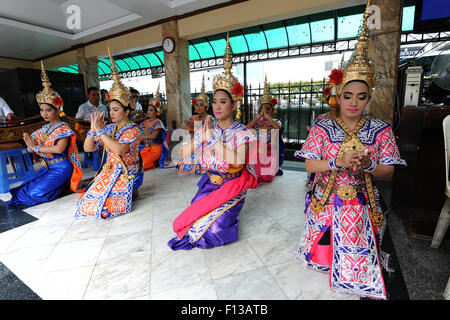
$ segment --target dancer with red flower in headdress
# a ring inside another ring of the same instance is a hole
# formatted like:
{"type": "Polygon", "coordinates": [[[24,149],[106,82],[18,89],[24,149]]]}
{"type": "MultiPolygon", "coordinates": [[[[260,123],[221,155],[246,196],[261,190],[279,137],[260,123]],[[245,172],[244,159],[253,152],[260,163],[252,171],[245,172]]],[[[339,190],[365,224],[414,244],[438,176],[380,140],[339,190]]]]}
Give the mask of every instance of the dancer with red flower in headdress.
{"type": "Polygon", "coordinates": [[[33,175],[19,186],[10,190],[12,197],[8,204],[11,205],[28,205],[30,206],[54,200],[69,184],[71,190],[75,192],[82,192],[77,188],[82,177],[81,164],[76,143],[76,134],[68,124],[62,121],[60,117],[64,117],[63,106],[63,100],[56,91],[52,89],[46,72],[43,63],[41,62],[42,73],[41,77],[44,89],[36,95],[36,99],[39,104],[41,116],[49,123],[31,134],[24,133],[23,138],[28,148],[43,158],[42,162],[42,167],[33,175]]]}
{"type": "MultiPolygon", "coordinates": [[[[195,111],[196,115],[190,117],[189,120],[185,120],[181,128],[187,130],[191,135],[191,139],[197,129],[203,124],[207,116],[207,112],[209,108],[209,98],[205,92],[205,88],[204,75],[202,81],[201,92],[196,97],[192,99],[192,105],[195,106],[195,111]]],[[[201,174],[205,172],[205,170],[201,168],[201,163],[196,159],[195,159],[193,154],[187,159],[182,159],[177,165],[179,173],[190,174],[201,174]]]]}
{"type": "Polygon", "coordinates": [[[146,145],[140,152],[142,158],[144,171],[159,167],[163,168],[171,166],[167,160],[169,154],[167,138],[167,134],[163,122],[159,119],[161,103],[159,100],[159,83],[158,85],[155,98],[149,100],[147,115],[147,120],[143,121],[140,126],[143,133],[143,138],[142,142],[146,145]]]}
{"type": "Polygon", "coordinates": [[[250,129],[254,129],[258,138],[258,162],[259,170],[258,182],[263,183],[271,182],[277,174],[282,176],[283,172],[280,168],[284,160],[285,149],[283,139],[282,141],[283,124],[277,119],[273,119],[271,116],[277,112],[275,107],[278,103],[277,98],[270,96],[269,88],[266,75],[264,86],[264,92],[259,102],[260,110],[260,114],[254,119],[248,123],[247,127],[250,129]]]}
{"type": "Polygon", "coordinates": [[[244,204],[247,188],[254,188],[257,184],[257,175],[253,165],[256,161],[256,147],[257,139],[244,125],[234,121],[234,113],[237,108],[236,119],[240,117],[239,107],[242,96],[242,87],[236,78],[231,72],[231,48],[227,37],[224,72],[216,76],[213,83],[214,96],[212,103],[215,119],[208,115],[200,129],[195,132],[193,139],[180,150],[180,154],[197,154],[203,166],[207,171],[197,184],[199,188],[190,205],[173,221],[173,230],[176,236],[167,243],[172,250],[189,250],[195,248],[210,248],[227,244],[238,240],[239,214],[244,204]]]}

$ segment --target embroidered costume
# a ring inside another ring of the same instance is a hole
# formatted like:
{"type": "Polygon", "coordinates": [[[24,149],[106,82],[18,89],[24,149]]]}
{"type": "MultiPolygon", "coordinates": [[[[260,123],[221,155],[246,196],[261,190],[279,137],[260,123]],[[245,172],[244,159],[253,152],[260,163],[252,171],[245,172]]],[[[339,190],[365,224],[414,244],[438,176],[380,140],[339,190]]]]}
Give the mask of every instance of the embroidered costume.
{"type": "MultiPolygon", "coordinates": [[[[255,187],[257,182],[257,175],[252,164],[256,159],[256,148],[251,145],[257,142],[256,138],[245,125],[235,122],[227,129],[221,129],[215,120],[212,125],[214,135],[206,142],[200,143],[201,129],[194,134],[195,153],[199,156],[202,168],[208,170],[197,184],[199,188],[197,193],[192,200],[191,205],[176,218],[173,224],[173,229],[177,236],[167,243],[174,250],[188,250],[195,247],[204,248],[209,248],[226,244],[238,240],[239,213],[244,205],[246,190],[255,187]],[[215,141],[220,141],[230,150],[236,151],[242,145],[249,144],[250,155],[246,165],[238,169],[231,169],[226,159],[219,157],[212,152],[215,141]]],[[[224,72],[214,79],[214,92],[219,89],[228,91],[235,102],[241,98],[233,89],[240,85],[237,80],[231,73],[231,49],[227,38],[224,72]]]]}
{"type": "MultiPolygon", "coordinates": [[[[379,165],[407,166],[401,158],[390,124],[380,120],[362,118],[353,130],[349,130],[341,119],[322,119],[315,123],[301,150],[296,152],[297,157],[313,160],[329,160],[330,171],[316,174],[314,188],[306,194],[305,209],[306,216],[303,233],[295,257],[306,266],[315,270],[328,273],[330,286],[333,291],[383,299],[387,298],[381,267],[388,268],[388,254],[380,250],[386,223],[386,208],[379,192],[373,183],[371,173],[379,165]],[[346,152],[353,150],[363,152],[367,149],[371,151],[371,165],[367,169],[358,168],[355,172],[352,168],[346,169],[337,167],[335,160],[346,152]]],[[[370,94],[374,85],[373,68],[367,58],[366,54],[368,3],[364,17],[364,25],[356,47],[356,52],[344,70],[341,90],[351,80],[360,80],[368,84],[370,94]]]]}
{"type": "MultiPolygon", "coordinates": [[[[146,120],[140,124],[140,128],[145,135],[151,135],[156,129],[160,131],[155,139],[144,139],[142,142],[145,146],[140,152],[142,158],[144,171],[155,168],[158,166],[162,168],[167,167],[166,163],[169,153],[167,138],[167,134],[164,125],[161,120],[155,119],[154,121],[146,120]]],[[[155,98],[150,99],[149,106],[154,106],[156,110],[157,115],[159,115],[159,109],[160,105],[159,96],[159,84],[158,86],[155,98]]]]}
{"type": "MultiPolygon", "coordinates": [[[[182,159],[177,165],[179,173],[190,174],[201,174],[205,172],[205,169],[202,169],[201,165],[198,159],[195,159],[193,154],[187,159],[182,159]]],[[[203,124],[206,118],[207,114],[205,113],[203,117],[195,116],[191,116],[187,122],[180,127],[188,131],[192,136],[196,130],[199,130],[194,126],[203,124]]],[[[203,74],[202,82],[201,91],[196,98],[192,99],[192,104],[195,105],[200,101],[208,108],[209,106],[209,98],[205,92],[205,87],[204,76],[203,74]]]]}
{"type": "MultiPolygon", "coordinates": [[[[107,148],[101,138],[97,135],[94,140],[95,145],[98,150],[103,150],[103,157],[106,157],[106,161],[101,170],[95,177],[86,191],[78,201],[75,218],[108,218],[124,214],[130,212],[132,208],[132,195],[142,184],[143,178],[142,164],[139,155],[139,145],[142,139],[142,132],[138,125],[132,122],[129,122],[119,129],[115,123],[106,126],[103,130],[105,134],[119,143],[125,144],[129,144],[129,150],[123,155],[116,154],[107,148]]],[[[111,100],[115,99],[121,102],[124,106],[130,105],[130,93],[120,82],[120,78],[115,67],[114,61],[109,52],[112,69],[114,83],[109,93],[111,100]]]]}
{"type": "MultiPolygon", "coordinates": [[[[82,177],[81,164],[76,143],[76,134],[67,123],[61,121],[53,125],[47,124],[30,135],[36,141],[38,145],[36,153],[43,158],[42,163],[42,167],[33,175],[28,178],[19,186],[10,190],[12,197],[8,204],[11,205],[18,205],[22,204],[31,206],[54,200],[64,190],[69,182],[70,188],[73,192],[82,192],[77,188],[82,177]],[[49,147],[54,145],[60,139],[68,138],[68,142],[64,152],[60,154],[44,153],[38,151],[40,147],[49,147]]],[[[42,62],[41,63],[42,81],[44,89],[35,96],[39,104],[49,104],[63,111],[63,101],[57,92],[51,89],[49,80],[42,62]]],[[[61,111],[60,115],[64,115],[61,111]]]]}
{"type": "MultiPolygon", "coordinates": [[[[283,173],[280,167],[284,161],[285,147],[282,137],[283,127],[281,121],[276,119],[274,120],[280,127],[279,131],[275,131],[270,120],[260,116],[259,115],[255,124],[255,128],[259,146],[258,151],[258,165],[260,170],[260,174],[258,177],[258,182],[265,183],[273,181],[276,175],[282,175],[283,173]],[[271,134],[275,134],[274,138],[271,134]]],[[[276,113],[275,105],[278,103],[276,98],[272,97],[269,92],[269,86],[267,82],[267,76],[265,76],[264,93],[259,102],[260,108],[264,104],[270,104],[276,113]]]]}

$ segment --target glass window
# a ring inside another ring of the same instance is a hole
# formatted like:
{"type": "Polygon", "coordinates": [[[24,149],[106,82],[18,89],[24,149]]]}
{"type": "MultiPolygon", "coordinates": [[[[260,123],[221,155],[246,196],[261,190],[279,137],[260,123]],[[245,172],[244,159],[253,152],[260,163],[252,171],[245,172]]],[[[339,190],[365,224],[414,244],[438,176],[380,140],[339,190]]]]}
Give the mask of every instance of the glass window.
{"type": "MultiPolygon", "coordinates": [[[[246,41],[243,35],[239,35],[235,36],[230,36],[229,38],[230,44],[232,51],[233,54],[237,54],[244,53],[248,52],[248,49],[246,41]]],[[[224,51],[225,53],[225,49],[224,47],[224,51]]],[[[224,52],[222,55],[223,56],[224,52]]]]}
{"type": "Polygon", "coordinates": [[[280,28],[265,30],[265,33],[268,40],[269,48],[270,49],[274,48],[287,47],[288,45],[288,41],[287,37],[286,30],[284,27],[280,27],[280,28]]]}
{"type": "Polygon", "coordinates": [[[334,40],[334,19],[332,18],[330,19],[322,20],[318,21],[314,21],[309,24],[311,24],[312,42],[315,42],[330,41],[334,40]]]}
{"type": "Polygon", "coordinates": [[[402,31],[409,31],[413,30],[414,26],[415,10],[415,6],[409,6],[403,8],[402,22],[402,31]]]}
{"type": "Polygon", "coordinates": [[[199,43],[193,44],[197,50],[200,55],[200,56],[202,59],[215,58],[215,55],[210,44],[206,41],[205,42],[201,42],[199,43]]]}
{"type": "Polygon", "coordinates": [[[253,28],[250,30],[248,29],[244,30],[245,37],[249,46],[250,51],[258,51],[265,50],[267,49],[267,45],[265,36],[263,32],[260,28],[253,28]]]}
{"type": "Polygon", "coordinates": [[[338,39],[354,38],[358,36],[360,28],[361,28],[363,21],[363,13],[359,14],[355,14],[341,17],[338,17],[338,21],[337,25],[338,31],[338,39]]]}
{"type": "MultiPolygon", "coordinates": [[[[210,40],[210,44],[212,45],[217,56],[218,57],[223,57],[223,56],[225,53],[226,43],[226,39],[224,38],[220,39],[214,40],[210,40]]],[[[192,60],[191,58],[190,60],[192,60]]]]}
{"type": "Polygon", "coordinates": [[[299,24],[287,25],[287,31],[289,39],[289,45],[291,46],[307,44],[311,41],[309,24],[307,23],[301,23],[303,24],[299,24]]]}

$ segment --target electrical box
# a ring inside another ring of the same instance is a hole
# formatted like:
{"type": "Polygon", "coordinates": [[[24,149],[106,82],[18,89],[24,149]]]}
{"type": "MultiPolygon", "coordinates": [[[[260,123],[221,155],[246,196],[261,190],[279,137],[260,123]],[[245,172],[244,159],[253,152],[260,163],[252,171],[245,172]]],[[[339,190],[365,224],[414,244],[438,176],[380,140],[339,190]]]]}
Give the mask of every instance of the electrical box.
{"type": "Polygon", "coordinates": [[[406,74],[405,92],[404,97],[404,106],[418,106],[422,84],[423,78],[423,68],[420,66],[407,67],[406,74]]]}

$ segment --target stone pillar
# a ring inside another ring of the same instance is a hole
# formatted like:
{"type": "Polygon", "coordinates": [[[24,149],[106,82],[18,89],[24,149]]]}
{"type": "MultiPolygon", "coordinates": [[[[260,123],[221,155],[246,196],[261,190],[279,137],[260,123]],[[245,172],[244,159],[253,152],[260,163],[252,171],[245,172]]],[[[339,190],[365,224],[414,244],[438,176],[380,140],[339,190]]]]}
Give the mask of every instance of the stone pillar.
{"type": "Polygon", "coordinates": [[[370,4],[379,7],[380,29],[370,29],[370,39],[368,49],[368,57],[374,63],[377,82],[376,87],[369,105],[369,116],[375,118],[380,119],[392,124],[393,120],[393,112],[396,101],[396,96],[398,72],[398,66],[401,37],[401,17],[402,7],[401,0],[372,0],[370,4]]]}
{"type": "Polygon", "coordinates": [[[176,19],[162,24],[163,39],[170,36],[175,42],[175,49],[170,53],[164,53],[164,64],[166,91],[167,103],[167,124],[170,130],[180,127],[183,121],[189,118],[192,113],[191,105],[190,82],[189,53],[187,40],[179,38],[178,25],[176,19]]]}
{"type": "Polygon", "coordinates": [[[98,70],[98,61],[97,57],[86,59],[85,54],[84,47],[80,47],[82,48],[77,48],[76,52],[77,58],[78,68],[78,72],[83,75],[84,83],[84,89],[86,100],[87,98],[87,89],[92,86],[94,86],[100,89],[100,84],[98,70]]]}

